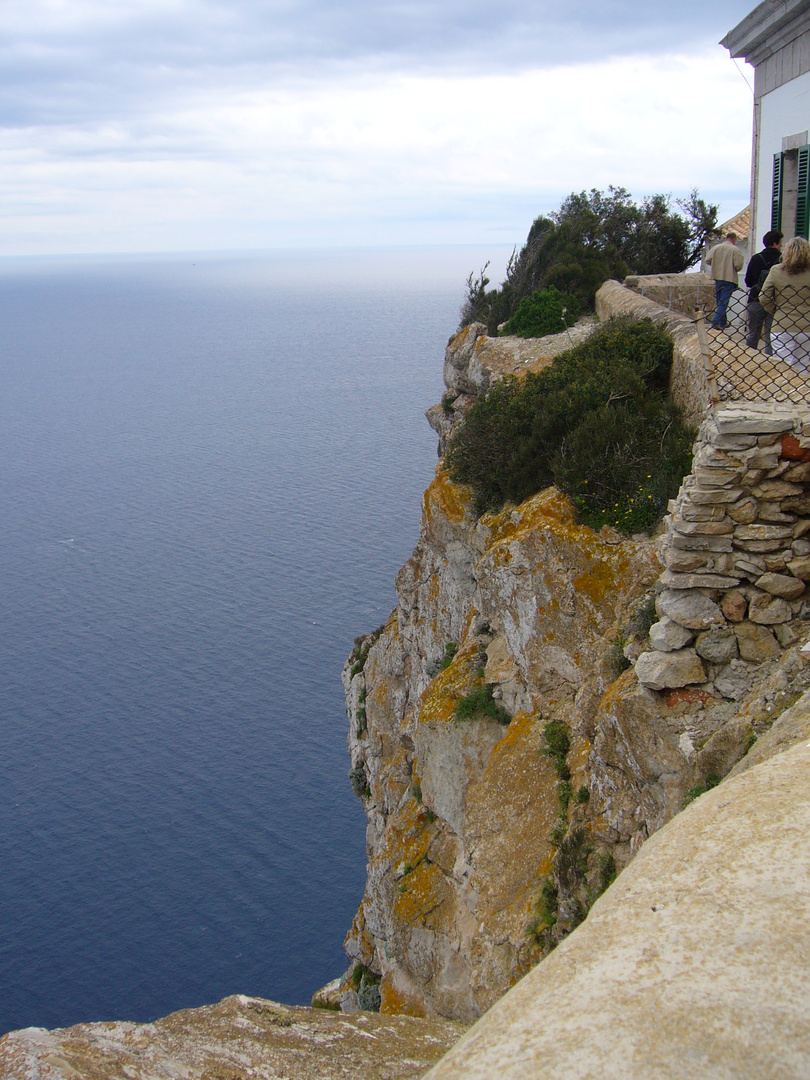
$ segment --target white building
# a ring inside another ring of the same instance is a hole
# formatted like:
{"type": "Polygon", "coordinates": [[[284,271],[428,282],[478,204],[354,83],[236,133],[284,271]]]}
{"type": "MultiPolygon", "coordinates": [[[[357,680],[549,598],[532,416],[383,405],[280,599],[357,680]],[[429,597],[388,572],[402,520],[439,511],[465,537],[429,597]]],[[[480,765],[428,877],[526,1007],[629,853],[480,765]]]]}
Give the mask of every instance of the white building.
{"type": "Polygon", "coordinates": [[[755,67],[755,87],[751,195],[752,250],[757,250],[757,244],[768,230],[780,227],[787,239],[794,235],[810,237],[810,0],[764,0],[721,41],[734,58],[743,58],[755,67]]]}

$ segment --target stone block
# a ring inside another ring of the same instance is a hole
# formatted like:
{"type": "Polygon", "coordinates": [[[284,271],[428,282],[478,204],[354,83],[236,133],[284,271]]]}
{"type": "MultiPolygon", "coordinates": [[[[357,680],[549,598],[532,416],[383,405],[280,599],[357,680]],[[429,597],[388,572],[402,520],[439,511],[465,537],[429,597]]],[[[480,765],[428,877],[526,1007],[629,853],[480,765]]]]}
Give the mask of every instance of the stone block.
{"type": "Polygon", "coordinates": [[[661,690],[706,682],[706,672],[702,662],[693,649],[684,649],[679,651],[669,653],[654,651],[643,653],[636,662],[635,673],[640,683],[650,689],[661,690]]]}
{"type": "Polygon", "coordinates": [[[694,572],[690,573],[675,573],[670,570],[666,570],[659,579],[661,583],[668,588],[680,590],[687,589],[699,589],[703,588],[716,589],[725,589],[732,588],[740,584],[740,578],[707,572],[701,573],[694,572]]]}
{"type": "Polygon", "coordinates": [[[690,521],[673,518],[670,523],[672,528],[680,535],[691,536],[718,536],[734,533],[735,525],[733,521],[690,521]]]}
{"type": "Polygon", "coordinates": [[[782,478],[788,482],[805,485],[810,483],[810,460],[805,460],[793,465],[790,465],[783,474],[782,478]]]}
{"type": "Polygon", "coordinates": [[[789,555],[783,552],[776,552],[778,553],[767,554],[762,557],[765,564],[765,572],[780,573],[786,569],[789,555]]]}
{"type": "Polygon", "coordinates": [[[748,488],[753,488],[753,494],[757,495],[757,489],[754,485],[758,485],[765,480],[768,474],[767,470],[763,469],[756,470],[752,469],[745,472],[741,478],[740,482],[743,487],[748,488]]]}
{"type": "Polygon", "coordinates": [[[739,655],[737,639],[732,628],[728,626],[716,626],[698,635],[695,644],[695,650],[702,659],[715,664],[725,664],[739,655]]]}
{"type": "Polygon", "coordinates": [[[791,625],[787,623],[774,625],[774,632],[781,646],[785,649],[792,647],[799,639],[799,635],[792,629],[791,625]]]}
{"type": "Polygon", "coordinates": [[[711,537],[701,536],[684,536],[673,532],[670,536],[669,541],[672,548],[683,550],[718,552],[729,552],[733,550],[732,536],[711,537]]]}
{"type": "Polygon", "coordinates": [[[686,521],[722,521],[726,516],[725,509],[721,506],[697,506],[686,501],[680,509],[680,515],[686,521]]]}
{"type": "Polygon", "coordinates": [[[727,436],[752,434],[757,436],[769,434],[780,434],[792,431],[793,425],[793,417],[787,410],[779,411],[777,406],[746,403],[745,408],[730,406],[720,406],[715,410],[714,419],[719,434],[727,436]]]}
{"type": "Polygon", "coordinates": [[[742,479],[743,469],[730,467],[720,468],[712,468],[696,466],[692,470],[699,486],[704,489],[720,488],[725,489],[737,484],[742,479]]]}
{"type": "Polygon", "coordinates": [[[795,600],[805,592],[805,583],[796,576],[784,575],[773,572],[768,572],[756,580],[755,584],[758,589],[777,597],[787,600],[795,600]]]}
{"type": "Polygon", "coordinates": [[[747,606],[748,602],[744,593],[739,590],[732,590],[723,597],[720,602],[721,610],[726,619],[733,623],[738,623],[745,619],[747,611],[747,606]]]}
{"type": "Polygon", "coordinates": [[[793,529],[786,525],[752,524],[742,524],[736,526],[734,534],[736,540],[752,541],[757,540],[771,540],[775,539],[786,540],[793,537],[793,529]]]}
{"type": "Polygon", "coordinates": [[[801,517],[810,517],[810,493],[803,493],[803,494],[786,498],[780,502],[783,511],[795,513],[801,517]]]}
{"type": "Polygon", "coordinates": [[[663,554],[663,561],[667,568],[676,572],[689,572],[707,566],[710,556],[705,552],[698,552],[682,551],[667,547],[663,554]]]}
{"type": "Polygon", "coordinates": [[[714,688],[726,698],[732,700],[739,700],[749,691],[753,678],[753,670],[748,664],[741,660],[732,660],[714,679],[714,688]]]}
{"type": "Polygon", "coordinates": [[[779,463],[779,451],[778,447],[771,447],[765,448],[757,446],[755,449],[745,452],[740,455],[741,462],[749,469],[760,468],[770,471],[778,467],[779,463]]]}
{"type": "Polygon", "coordinates": [[[782,511],[779,503],[768,502],[760,501],[758,508],[757,517],[760,522],[770,524],[775,524],[794,525],[796,521],[796,516],[782,511]]]}
{"type": "Polygon", "coordinates": [[[734,553],[723,553],[712,556],[709,568],[713,573],[730,577],[738,576],[735,569],[735,558],[734,553]]]}
{"type": "Polygon", "coordinates": [[[767,593],[759,592],[749,597],[748,616],[752,623],[764,625],[772,625],[790,621],[793,617],[793,612],[789,604],[782,598],[774,597],[767,593]]]}
{"type": "Polygon", "coordinates": [[[804,519],[806,520],[801,520],[794,526],[793,535],[794,539],[798,539],[806,535],[810,530],[810,519],[804,519]]]}
{"type": "Polygon", "coordinates": [[[778,540],[753,540],[749,541],[741,540],[735,543],[736,548],[745,552],[763,554],[784,550],[784,541],[778,540]]]}
{"type": "Polygon", "coordinates": [[[711,489],[704,489],[694,486],[689,489],[689,497],[692,503],[702,505],[719,505],[737,502],[745,493],[742,488],[737,487],[724,489],[719,488],[711,489]]]}
{"type": "Polygon", "coordinates": [[[751,524],[757,520],[758,512],[758,503],[752,498],[748,498],[736,503],[726,506],[726,512],[729,518],[740,524],[751,524]]]}
{"type": "Polygon", "coordinates": [[[650,642],[656,650],[663,652],[670,652],[682,649],[692,641],[694,637],[693,632],[675,622],[667,617],[664,618],[651,626],[649,634],[650,642]]]}
{"type": "Polygon", "coordinates": [[[797,556],[803,556],[810,555],[810,541],[805,538],[800,538],[793,541],[791,547],[792,552],[797,556]]]}
{"type": "Polygon", "coordinates": [[[765,567],[758,567],[748,564],[741,560],[737,565],[736,569],[741,581],[753,581],[765,571],[765,567]]]}
{"type": "Polygon", "coordinates": [[[725,624],[725,619],[720,608],[714,601],[698,590],[678,590],[666,589],[656,598],[656,609],[660,616],[667,616],[682,626],[695,631],[708,630],[711,626],[725,624]]]}
{"type": "Polygon", "coordinates": [[[759,625],[747,621],[733,627],[733,631],[737,639],[740,657],[744,660],[753,663],[759,663],[780,655],[782,650],[773,632],[765,626],[759,625]]]}
{"type": "Polygon", "coordinates": [[[756,436],[752,435],[732,435],[718,434],[715,427],[714,433],[709,440],[712,446],[719,450],[736,451],[742,451],[759,446],[756,436]]]}
{"type": "Polygon", "coordinates": [[[804,493],[802,486],[797,484],[793,484],[782,480],[765,480],[761,483],[756,481],[757,486],[754,487],[752,493],[756,497],[762,499],[775,501],[784,499],[793,496],[798,496],[804,493]]]}
{"type": "Polygon", "coordinates": [[[810,581],[810,556],[800,556],[788,562],[787,567],[795,578],[799,579],[804,582],[810,581]]]}

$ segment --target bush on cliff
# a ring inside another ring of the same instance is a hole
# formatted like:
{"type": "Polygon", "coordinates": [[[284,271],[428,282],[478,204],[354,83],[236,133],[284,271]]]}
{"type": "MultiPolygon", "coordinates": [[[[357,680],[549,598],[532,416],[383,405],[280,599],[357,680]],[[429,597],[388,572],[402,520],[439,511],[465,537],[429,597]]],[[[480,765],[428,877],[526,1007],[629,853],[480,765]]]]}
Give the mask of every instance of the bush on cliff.
{"type": "Polygon", "coordinates": [[[550,367],[539,373],[500,381],[472,406],[450,441],[445,463],[453,480],[473,487],[475,512],[497,511],[507,502],[519,503],[554,483],[571,498],[582,521],[596,527],[608,523],[628,533],[647,529],[660,517],[690,467],[693,433],[683,424],[674,405],[666,399],[673,344],[667,333],[649,320],[637,322],[615,319],[603,325],[584,343],[557,358],[550,367]]]}
{"type": "Polygon", "coordinates": [[[467,280],[467,293],[461,312],[461,327],[475,321],[486,323],[489,335],[496,335],[498,326],[516,314],[522,300],[541,290],[553,287],[576,297],[586,310],[593,309],[595,293],[605,280],[636,274],[679,273],[698,263],[707,236],[716,229],[717,207],[705,203],[694,190],[689,199],[676,202],[674,209],[670,197],[658,193],[635,204],[627,190],[610,186],[607,193],[594,189],[568,195],[559,210],[535,219],[523,248],[510,259],[504,282],[496,289],[488,290],[487,264],[476,278],[472,273],[467,280]]]}
{"type": "Polygon", "coordinates": [[[581,310],[580,300],[568,293],[563,293],[552,286],[547,289],[535,292],[521,300],[516,313],[504,324],[501,333],[505,335],[513,335],[525,338],[539,337],[562,332],[578,320],[581,310]]]}

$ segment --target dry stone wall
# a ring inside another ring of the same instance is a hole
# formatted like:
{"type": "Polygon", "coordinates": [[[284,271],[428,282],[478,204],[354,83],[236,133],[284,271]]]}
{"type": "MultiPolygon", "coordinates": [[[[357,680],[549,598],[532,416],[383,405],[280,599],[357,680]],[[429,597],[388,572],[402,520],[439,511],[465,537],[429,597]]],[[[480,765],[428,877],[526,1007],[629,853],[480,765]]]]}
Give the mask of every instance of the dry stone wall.
{"type": "Polygon", "coordinates": [[[806,586],[810,572],[810,415],[784,406],[748,404],[720,406],[701,424],[692,471],[671,504],[661,551],[664,568],[656,608],[660,620],[650,630],[650,649],[637,658],[635,669],[640,684],[655,690],[694,686],[733,700],[742,697],[750,687],[755,665],[778,656],[798,640],[790,623],[807,615],[806,586]]]}

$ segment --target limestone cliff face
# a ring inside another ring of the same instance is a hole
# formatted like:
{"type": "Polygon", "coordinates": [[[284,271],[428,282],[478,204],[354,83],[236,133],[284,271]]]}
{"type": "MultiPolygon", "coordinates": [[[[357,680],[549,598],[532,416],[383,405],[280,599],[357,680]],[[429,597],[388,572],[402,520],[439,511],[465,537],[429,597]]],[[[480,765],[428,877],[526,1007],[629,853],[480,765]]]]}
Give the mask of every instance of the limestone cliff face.
{"type": "MultiPolygon", "coordinates": [[[[575,523],[568,501],[553,488],[496,515],[473,518],[465,489],[452,484],[440,465],[424,499],[419,543],[396,580],[398,604],[383,628],[359,642],[343,673],[349,714],[352,781],[368,815],[366,892],[345,945],[350,958],[381,976],[381,1011],[472,1019],[482,1014],[584,917],[591,904],[646,840],[681,810],[690,790],[729,773],[762,730],[808,686],[807,666],[795,647],[759,665],[748,694],[730,701],[709,686],[659,691],[642,686],[625,664],[643,651],[662,569],[653,537],[623,538],[607,528],[598,533],[575,523]],[[457,703],[488,686],[506,716],[456,719],[457,703]],[[562,732],[566,744],[554,754],[554,732],[562,732]]],[[[428,415],[444,442],[456,417],[496,377],[549,361],[499,343],[488,366],[485,343],[472,327],[451,342],[445,366],[448,407],[428,415]]],[[[344,1008],[357,1004],[347,986],[344,1008]]]]}
{"type": "MultiPolygon", "coordinates": [[[[397,580],[399,603],[360,671],[358,660],[345,673],[351,716],[350,746],[353,768],[364,770],[367,787],[369,873],[366,894],[348,943],[349,954],[382,975],[382,1008],[477,1017],[540,957],[527,929],[539,880],[551,865],[550,835],[560,814],[557,775],[550,759],[539,752],[544,727],[551,719],[564,719],[578,733],[572,787],[588,786],[584,767],[590,749],[596,708],[608,681],[603,660],[619,625],[660,572],[651,543],[607,540],[574,523],[567,502],[552,489],[511,510],[476,522],[468,515],[464,494],[440,471],[425,496],[421,540],[397,580]],[[454,721],[457,701],[488,683],[512,719],[508,726],[490,718],[454,721]],[[449,642],[459,648],[446,669],[437,671],[449,642]]],[[[638,828],[618,807],[614,816],[628,846],[638,828]]],[[[607,775],[598,783],[611,806],[617,802],[607,775]]]]}

